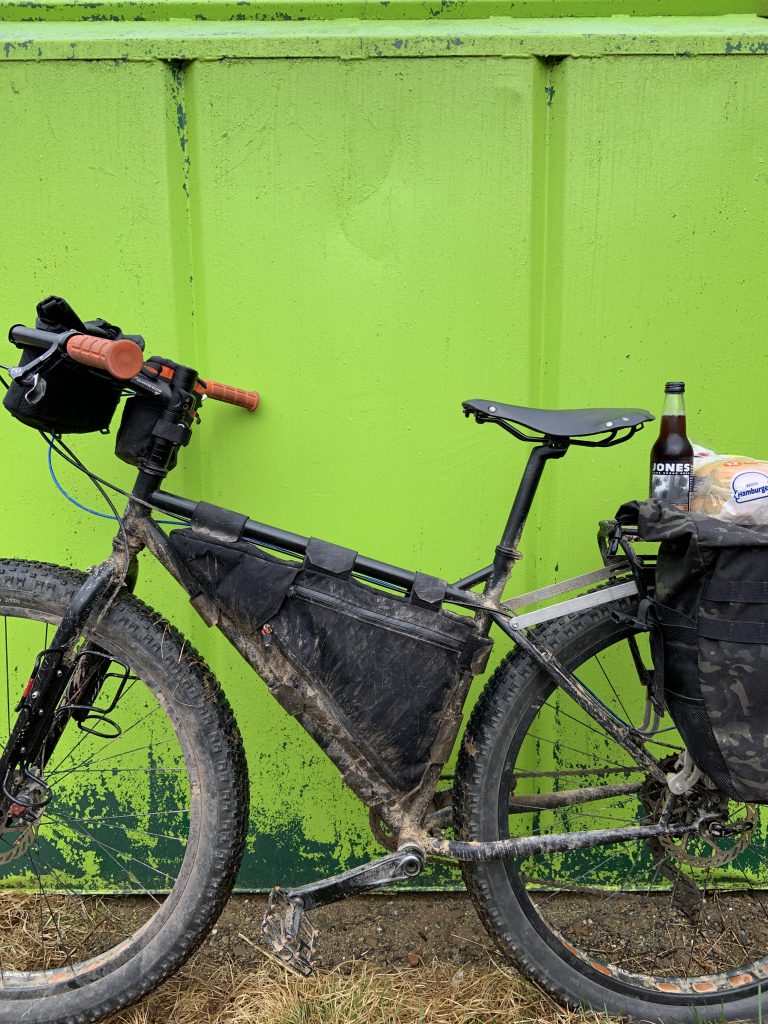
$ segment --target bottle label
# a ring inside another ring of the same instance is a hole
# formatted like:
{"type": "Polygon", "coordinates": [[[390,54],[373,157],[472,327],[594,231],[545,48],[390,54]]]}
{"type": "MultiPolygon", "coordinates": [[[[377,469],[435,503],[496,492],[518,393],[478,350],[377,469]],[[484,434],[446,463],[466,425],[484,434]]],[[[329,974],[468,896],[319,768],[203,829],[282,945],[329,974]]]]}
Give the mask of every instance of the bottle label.
{"type": "Polygon", "coordinates": [[[690,496],[692,465],[688,462],[659,461],[651,464],[651,475],[650,498],[682,511],[688,511],[690,506],[690,496]]]}

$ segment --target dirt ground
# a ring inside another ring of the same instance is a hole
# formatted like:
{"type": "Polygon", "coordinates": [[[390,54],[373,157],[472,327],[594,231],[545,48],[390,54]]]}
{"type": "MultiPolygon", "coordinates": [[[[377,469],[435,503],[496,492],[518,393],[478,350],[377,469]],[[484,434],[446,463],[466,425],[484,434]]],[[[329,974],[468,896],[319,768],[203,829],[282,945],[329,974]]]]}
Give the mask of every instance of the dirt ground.
{"type": "MultiPolygon", "coordinates": [[[[315,911],[310,917],[318,932],[318,971],[308,980],[286,971],[265,948],[259,929],[267,898],[262,895],[234,895],[212,933],[183,969],[140,1004],[111,1017],[107,1024],[442,1024],[494,1024],[501,1020],[532,1024],[611,1024],[606,1017],[583,1010],[570,1013],[519,975],[486,935],[466,893],[384,894],[359,897],[315,911]]],[[[747,959],[754,945],[764,950],[768,939],[768,920],[761,900],[731,893],[705,910],[701,937],[693,947],[684,943],[689,928],[681,912],[670,907],[669,894],[644,900],[644,916],[639,918],[631,897],[604,900],[603,910],[593,896],[565,894],[548,906],[554,920],[588,939],[598,928],[606,957],[625,948],[630,935],[651,952],[661,969],[711,969],[739,962],[738,947],[747,959]]]]}
{"type": "MultiPolygon", "coordinates": [[[[499,955],[481,924],[466,893],[434,893],[362,896],[316,910],[311,915],[312,924],[319,930],[318,945],[319,964],[328,969],[342,964],[342,970],[352,970],[345,962],[364,960],[383,968],[413,967],[438,961],[446,965],[490,965],[492,953],[496,960],[499,955]]],[[[215,962],[230,958],[240,966],[262,958],[253,946],[261,945],[260,924],[266,901],[262,895],[250,896],[237,895],[232,897],[214,932],[207,941],[206,957],[215,962]]]]}
{"type": "Polygon", "coordinates": [[[233,897],[212,934],[184,968],[142,1002],[111,1017],[104,1024],[497,1024],[502,1020],[520,1024],[611,1024],[605,1017],[585,1011],[569,1012],[524,979],[493,948],[465,894],[435,893],[359,897],[315,912],[312,921],[320,930],[318,971],[309,979],[287,972],[263,947],[259,930],[266,897],[241,895],[233,897]]]}

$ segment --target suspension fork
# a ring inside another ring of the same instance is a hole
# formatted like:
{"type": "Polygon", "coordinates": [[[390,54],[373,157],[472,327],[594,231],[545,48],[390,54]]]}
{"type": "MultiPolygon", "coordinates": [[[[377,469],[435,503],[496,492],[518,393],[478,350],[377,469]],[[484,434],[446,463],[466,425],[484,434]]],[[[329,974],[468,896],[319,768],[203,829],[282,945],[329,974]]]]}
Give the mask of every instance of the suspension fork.
{"type": "Polygon", "coordinates": [[[622,724],[601,705],[584,685],[558,661],[550,650],[542,646],[526,632],[513,627],[504,615],[491,613],[492,620],[545,670],[550,677],[607,733],[644,769],[660,782],[666,784],[666,775],[656,759],[645,749],[635,730],[622,724]]]}
{"type": "Polygon", "coordinates": [[[17,708],[18,715],[7,744],[0,758],[0,781],[6,800],[13,799],[8,790],[8,778],[16,769],[34,765],[42,769],[50,758],[66,723],[56,723],[57,709],[69,683],[68,658],[89,617],[104,599],[113,583],[116,573],[114,563],[110,559],[97,567],[77,591],[66,610],[49,646],[40,656],[17,708]]]}

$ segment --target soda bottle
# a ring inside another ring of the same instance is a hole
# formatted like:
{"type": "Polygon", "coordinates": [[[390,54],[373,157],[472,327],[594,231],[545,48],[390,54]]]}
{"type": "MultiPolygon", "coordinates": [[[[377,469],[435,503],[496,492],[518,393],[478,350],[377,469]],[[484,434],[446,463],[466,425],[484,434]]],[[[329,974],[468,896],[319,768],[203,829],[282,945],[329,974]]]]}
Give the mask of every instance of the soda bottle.
{"type": "Polygon", "coordinates": [[[693,469],[693,448],[686,435],[686,419],[684,399],[685,384],[681,382],[668,382],[665,386],[665,399],[661,419],[659,435],[651,451],[650,498],[683,511],[689,511],[693,469]]]}

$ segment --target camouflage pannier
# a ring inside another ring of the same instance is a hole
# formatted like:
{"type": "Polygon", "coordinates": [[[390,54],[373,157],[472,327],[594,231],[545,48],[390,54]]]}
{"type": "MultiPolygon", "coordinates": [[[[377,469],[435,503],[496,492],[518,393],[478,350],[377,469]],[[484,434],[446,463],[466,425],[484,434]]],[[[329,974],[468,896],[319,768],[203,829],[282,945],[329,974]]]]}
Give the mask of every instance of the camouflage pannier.
{"type": "Polygon", "coordinates": [[[654,668],[657,684],[662,684],[666,705],[695,763],[726,795],[750,802],[768,802],[768,527],[748,527],[731,524],[697,513],[683,513],[652,502],[636,505],[639,538],[661,542],[657,561],[655,591],[649,610],[654,668]]]}

